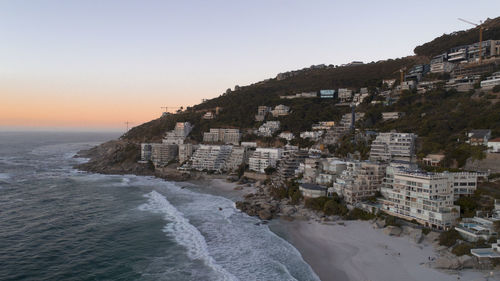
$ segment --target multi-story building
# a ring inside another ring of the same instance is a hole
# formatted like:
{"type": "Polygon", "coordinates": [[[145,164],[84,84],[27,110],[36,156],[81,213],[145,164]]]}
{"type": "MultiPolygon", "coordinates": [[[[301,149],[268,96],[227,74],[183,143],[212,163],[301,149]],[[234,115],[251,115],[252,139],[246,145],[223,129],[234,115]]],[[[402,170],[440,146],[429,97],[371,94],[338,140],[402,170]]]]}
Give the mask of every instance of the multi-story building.
{"type": "Polygon", "coordinates": [[[238,145],[241,135],[239,129],[233,129],[215,128],[211,128],[209,132],[205,132],[203,137],[203,141],[206,142],[212,142],[238,145]]]}
{"type": "Polygon", "coordinates": [[[193,144],[189,143],[184,143],[186,144],[179,144],[179,151],[178,156],[180,164],[181,163],[183,163],[190,159],[193,154],[194,148],[193,144]]]}
{"type": "Polygon", "coordinates": [[[434,57],[433,58],[430,62],[430,72],[433,73],[448,73],[452,71],[454,69],[455,65],[454,63],[448,62],[448,55],[445,53],[434,57]]]}
{"type": "Polygon", "coordinates": [[[492,139],[488,140],[487,144],[488,148],[488,152],[493,153],[500,153],[500,138],[494,138],[496,139],[492,139]]]}
{"type": "Polygon", "coordinates": [[[333,187],[328,190],[330,194],[334,192],[343,198],[347,203],[352,204],[359,202],[366,199],[371,196],[373,196],[380,190],[385,174],[385,165],[379,163],[364,161],[363,162],[357,161],[346,161],[346,168],[336,180],[333,184],[333,187]]]}
{"type": "Polygon", "coordinates": [[[294,137],[293,133],[286,131],[288,132],[281,132],[278,137],[281,138],[286,139],[284,140],[290,141],[294,139],[294,137]]]}
{"type": "Polygon", "coordinates": [[[336,95],[335,90],[320,90],[320,98],[336,98],[336,95]]]}
{"type": "Polygon", "coordinates": [[[304,162],[304,168],[303,181],[307,183],[316,183],[316,179],[320,172],[320,159],[316,158],[306,158],[304,162]]]}
{"type": "Polygon", "coordinates": [[[281,105],[276,106],[271,112],[271,113],[273,116],[274,117],[285,116],[289,114],[289,110],[291,109],[287,106],[281,104],[281,105]]]}
{"type": "Polygon", "coordinates": [[[280,126],[280,121],[268,121],[266,122],[260,126],[257,132],[257,135],[266,137],[270,137],[279,130],[280,126]]]}
{"type": "Polygon", "coordinates": [[[192,163],[190,168],[201,171],[205,170],[210,171],[221,171],[225,168],[225,163],[232,151],[232,146],[224,145],[200,145],[191,158],[192,163]]]}
{"type": "Polygon", "coordinates": [[[270,113],[272,108],[267,106],[258,106],[257,113],[255,116],[255,120],[259,122],[260,122],[264,121],[267,114],[270,113]]]}
{"type": "Polygon", "coordinates": [[[295,177],[295,172],[298,168],[300,164],[304,162],[304,159],[308,156],[308,152],[303,150],[291,150],[284,154],[279,163],[278,167],[278,171],[280,179],[283,182],[290,179],[295,177]]]}
{"type": "Polygon", "coordinates": [[[481,239],[488,241],[492,237],[498,237],[498,233],[495,228],[495,224],[499,224],[497,223],[500,222],[500,202],[497,200],[495,200],[494,209],[492,213],[471,218],[462,218],[461,222],[455,227],[455,228],[464,239],[470,242],[476,242],[481,239]]]}
{"type": "Polygon", "coordinates": [[[364,118],[364,113],[351,112],[343,115],[341,120],[331,129],[326,131],[323,141],[326,144],[334,144],[344,135],[354,128],[356,122],[364,118]]]}
{"type": "Polygon", "coordinates": [[[492,75],[486,78],[486,80],[481,81],[480,84],[481,88],[485,90],[489,90],[494,88],[495,86],[500,85],[500,71],[493,73],[492,75]]]}
{"type": "Polygon", "coordinates": [[[415,160],[414,154],[415,152],[415,142],[417,135],[410,133],[399,133],[391,132],[389,133],[380,133],[372,143],[370,153],[370,160],[375,161],[382,161],[389,162],[395,160],[400,160],[407,161],[411,162],[415,160]]]}
{"type": "Polygon", "coordinates": [[[166,166],[170,161],[175,159],[177,155],[178,151],[178,146],[174,144],[156,143],[141,143],[141,163],[146,163],[150,161],[157,167],[166,166]]]}
{"type": "Polygon", "coordinates": [[[225,169],[229,171],[231,170],[235,170],[239,168],[241,164],[245,163],[248,158],[247,155],[247,148],[245,147],[238,147],[234,146],[232,149],[231,153],[225,164],[225,169]]]}
{"type": "Polygon", "coordinates": [[[277,161],[281,159],[283,151],[279,148],[257,148],[256,150],[249,159],[249,169],[260,173],[264,173],[266,168],[270,166],[275,168],[277,161]]]}
{"type": "Polygon", "coordinates": [[[177,122],[174,129],[173,130],[166,133],[164,137],[162,142],[166,144],[174,144],[179,145],[184,143],[185,138],[189,135],[192,130],[192,125],[188,122],[177,122]]]}
{"type": "Polygon", "coordinates": [[[310,139],[314,141],[316,141],[320,139],[323,134],[323,131],[319,130],[320,131],[308,131],[302,132],[300,133],[300,137],[304,139],[310,139]]]}
{"type": "Polygon", "coordinates": [[[352,100],[353,92],[354,91],[345,88],[342,88],[338,89],[338,98],[339,98],[341,102],[347,102],[352,100]]]}
{"type": "Polygon", "coordinates": [[[385,185],[381,188],[381,192],[384,197],[382,201],[382,210],[391,215],[409,220],[415,220],[419,223],[428,227],[447,230],[452,227],[456,220],[460,215],[460,207],[453,205],[454,196],[453,191],[449,183],[449,175],[441,174],[428,173],[415,170],[409,170],[393,167],[388,167],[386,173],[385,185]]]}
{"type": "Polygon", "coordinates": [[[473,195],[477,188],[478,174],[473,172],[462,172],[452,173],[444,172],[443,175],[448,175],[448,182],[453,191],[454,199],[455,200],[459,199],[459,197],[464,196],[468,196],[473,195]]]}

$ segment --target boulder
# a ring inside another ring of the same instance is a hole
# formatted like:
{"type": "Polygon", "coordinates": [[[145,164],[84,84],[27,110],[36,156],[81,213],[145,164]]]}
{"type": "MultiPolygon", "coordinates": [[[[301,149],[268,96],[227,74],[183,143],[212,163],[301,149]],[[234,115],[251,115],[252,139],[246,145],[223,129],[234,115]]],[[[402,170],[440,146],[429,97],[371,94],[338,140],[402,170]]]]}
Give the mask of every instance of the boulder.
{"type": "Polygon", "coordinates": [[[267,210],[260,210],[258,213],[259,218],[263,220],[269,220],[273,218],[271,217],[273,217],[271,212],[267,210]]]}
{"type": "Polygon", "coordinates": [[[459,259],[460,258],[454,257],[440,257],[435,261],[434,266],[435,268],[444,269],[451,269],[455,270],[460,268],[461,266],[459,259]]]}
{"type": "Polygon", "coordinates": [[[467,255],[463,255],[463,256],[458,257],[459,263],[460,263],[462,268],[473,268],[475,263],[473,257],[467,255]]]}
{"type": "Polygon", "coordinates": [[[387,235],[394,236],[400,236],[401,232],[402,232],[401,228],[400,228],[396,226],[388,226],[384,229],[384,233],[387,235]]]}
{"type": "Polygon", "coordinates": [[[414,229],[412,228],[407,231],[409,231],[408,235],[411,241],[418,244],[421,243],[421,242],[423,238],[422,230],[420,229],[414,229]]]}
{"type": "Polygon", "coordinates": [[[379,229],[384,228],[386,224],[385,221],[386,220],[380,219],[376,219],[373,223],[373,225],[372,223],[373,228],[379,229]]]}
{"type": "Polygon", "coordinates": [[[285,206],[281,208],[281,213],[284,215],[289,216],[293,215],[297,211],[295,207],[293,206],[285,206]]]}

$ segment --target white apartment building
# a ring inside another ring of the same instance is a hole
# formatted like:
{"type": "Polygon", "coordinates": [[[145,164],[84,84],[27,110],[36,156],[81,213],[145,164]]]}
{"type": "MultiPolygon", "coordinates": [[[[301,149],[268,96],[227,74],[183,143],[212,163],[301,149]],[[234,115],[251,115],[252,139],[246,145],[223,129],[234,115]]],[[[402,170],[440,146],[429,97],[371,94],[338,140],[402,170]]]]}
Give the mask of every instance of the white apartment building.
{"type": "Polygon", "coordinates": [[[205,170],[212,171],[221,171],[225,167],[225,163],[229,156],[232,150],[232,146],[224,145],[200,145],[191,158],[192,163],[191,165],[192,169],[201,171],[205,170]]]}
{"type": "Polygon", "coordinates": [[[487,90],[493,89],[496,85],[500,85],[500,71],[494,73],[489,77],[485,78],[487,79],[482,81],[480,83],[482,89],[487,90]]]}
{"type": "Polygon", "coordinates": [[[178,151],[178,146],[174,144],[156,143],[141,143],[141,158],[140,163],[146,163],[150,161],[157,167],[164,166],[168,164],[168,162],[175,159],[177,155],[178,151]]]}
{"type": "Polygon", "coordinates": [[[341,102],[346,102],[351,101],[353,95],[353,91],[348,89],[342,88],[341,87],[338,91],[338,98],[339,98],[341,102]]]}
{"type": "Polygon", "coordinates": [[[190,159],[193,154],[194,148],[193,144],[189,143],[184,143],[186,144],[179,144],[179,151],[178,155],[179,161],[180,163],[184,163],[186,161],[190,159]]]}
{"type": "Polygon", "coordinates": [[[237,146],[233,147],[231,153],[228,158],[225,164],[225,169],[229,171],[230,170],[234,170],[238,169],[241,164],[246,162],[247,156],[247,148],[245,147],[235,147],[237,146]]]}
{"type": "Polygon", "coordinates": [[[221,143],[238,145],[240,140],[241,136],[239,129],[235,129],[215,128],[211,128],[209,132],[205,132],[203,136],[203,141],[206,142],[210,142],[221,143]]]}
{"type": "Polygon", "coordinates": [[[281,132],[278,137],[281,138],[286,139],[284,140],[290,141],[294,139],[294,137],[293,133],[289,132],[281,132]]]}
{"type": "Polygon", "coordinates": [[[287,106],[281,104],[281,105],[276,106],[271,112],[271,113],[273,116],[274,117],[285,116],[289,114],[289,110],[291,109],[287,106]]]}
{"type": "Polygon", "coordinates": [[[392,167],[388,167],[386,171],[386,178],[384,186],[381,189],[381,193],[385,198],[382,202],[382,210],[391,215],[409,220],[415,220],[419,223],[428,227],[440,229],[449,229],[460,215],[460,207],[453,205],[454,196],[453,191],[449,183],[449,175],[429,173],[413,170],[407,170],[400,168],[392,167]]]}
{"type": "Polygon", "coordinates": [[[281,159],[283,151],[279,148],[257,148],[256,150],[249,159],[249,169],[256,172],[263,173],[266,168],[270,166],[272,167],[276,167],[276,162],[281,159]]]}
{"type": "Polygon", "coordinates": [[[315,141],[319,140],[323,134],[323,131],[305,131],[300,133],[300,137],[304,139],[308,139],[307,138],[315,141]]]}
{"type": "Polygon", "coordinates": [[[491,139],[487,141],[488,152],[493,153],[500,153],[500,138],[494,138],[496,139],[491,139]]]}
{"type": "Polygon", "coordinates": [[[267,137],[271,137],[274,133],[278,131],[280,127],[280,121],[268,121],[266,122],[260,126],[257,132],[257,135],[267,137]]]}
{"type": "Polygon", "coordinates": [[[192,125],[188,122],[177,122],[174,129],[166,133],[164,137],[162,142],[166,144],[174,144],[179,145],[184,143],[185,138],[189,135],[192,130],[192,125]]]}
{"type": "Polygon", "coordinates": [[[453,191],[454,196],[454,200],[456,200],[462,196],[468,196],[473,195],[477,188],[478,174],[474,172],[460,172],[454,173],[444,172],[443,175],[448,176],[448,182],[453,191]]]}
{"type": "Polygon", "coordinates": [[[357,161],[346,161],[346,169],[336,179],[332,188],[329,188],[329,194],[335,192],[349,204],[353,204],[364,200],[371,196],[374,196],[376,192],[380,190],[385,174],[385,165],[379,163],[364,161],[363,162],[357,161]]]}
{"type": "Polygon", "coordinates": [[[370,156],[370,160],[375,161],[382,161],[389,162],[395,160],[399,160],[411,162],[415,160],[414,154],[415,152],[415,142],[417,135],[410,133],[399,133],[391,132],[389,133],[379,133],[375,140],[371,144],[370,156]]]}

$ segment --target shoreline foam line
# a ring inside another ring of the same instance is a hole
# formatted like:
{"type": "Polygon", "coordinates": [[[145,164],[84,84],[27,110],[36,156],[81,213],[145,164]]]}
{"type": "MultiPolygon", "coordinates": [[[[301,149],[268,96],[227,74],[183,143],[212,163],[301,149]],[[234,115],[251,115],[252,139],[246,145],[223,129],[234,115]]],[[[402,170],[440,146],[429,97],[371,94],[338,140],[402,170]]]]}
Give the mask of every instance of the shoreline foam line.
{"type": "Polygon", "coordinates": [[[148,203],[140,206],[139,209],[164,214],[165,220],[170,221],[164,228],[164,232],[172,235],[176,242],[185,247],[187,250],[188,257],[194,260],[202,260],[206,265],[212,269],[221,277],[220,280],[238,280],[236,277],[227,271],[217,263],[209,253],[205,239],[198,229],[190,223],[188,219],[169,202],[165,196],[153,190],[144,196],[148,198],[148,203]]]}

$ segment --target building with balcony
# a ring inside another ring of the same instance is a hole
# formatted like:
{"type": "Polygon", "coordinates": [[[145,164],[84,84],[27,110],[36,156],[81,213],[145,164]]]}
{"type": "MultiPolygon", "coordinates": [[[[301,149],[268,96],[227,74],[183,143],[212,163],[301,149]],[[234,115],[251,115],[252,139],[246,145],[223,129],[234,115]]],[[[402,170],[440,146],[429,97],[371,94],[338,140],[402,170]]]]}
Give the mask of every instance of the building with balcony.
{"type": "Polygon", "coordinates": [[[266,137],[270,137],[280,129],[280,121],[267,121],[258,128],[257,135],[266,137]]]}
{"type": "Polygon", "coordinates": [[[176,159],[178,151],[178,146],[174,144],[158,143],[141,143],[141,158],[140,163],[146,163],[150,161],[156,166],[154,167],[160,167],[165,166],[172,160],[176,159]]]}
{"type": "Polygon", "coordinates": [[[327,188],[326,187],[314,184],[307,183],[303,183],[299,185],[299,190],[303,196],[303,197],[307,199],[316,198],[324,196],[326,196],[327,192],[327,188]]]}
{"type": "Polygon", "coordinates": [[[276,106],[271,112],[274,118],[275,117],[285,116],[289,114],[290,108],[287,106],[281,104],[281,105],[276,106]]]}
{"type": "Polygon", "coordinates": [[[184,143],[185,138],[189,135],[192,130],[192,125],[188,122],[177,122],[173,130],[170,131],[166,133],[164,137],[162,142],[166,144],[174,144],[179,145],[184,143]]]}
{"type": "Polygon", "coordinates": [[[383,121],[394,120],[401,118],[405,114],[402,112],[384,112],[383,111],[382,116],[383,121]]]}
{"type": "Polygon", "coordinates": [[[191,168],[195,170],[204,171],[214,171],[221,172],[225,167],[225,163],[230,155],[232,150],[232,146],[224,145],[200,145],[196,150],[191,158],[191,168]]]}
{"type": "Polygon", "coordinates": [[[278,148],[257,148],[254,152],[249,159],[249,170],[261,173],[265,173],[265,169],[270,166],[276,168],[277,161],[281,159],[283,153],[282,149],[278,148]]]}
{"type": "Polygon", "coordinates": [[[353,95],[353,91],[345,88],[341,88],[339,89],[338,90],[338,97],[341,102],[348,102],[352,100],[353,95]]]}
{"type": "Polygon", "coordinates": [[[240,133],[239,129],[216,128],[211,128],[209,132],[205,132],[203,136],[203,141],[208,143],[212,142],[213,143],[221,143],[238,145],[241,137],[241,133],[240,133]]]}
{"type": "Polygon", "coordinates": [[[389,133],[379,133],[375,140],[371,144],[370,156],[370,160],[375,161],[379,161],[390,162],[394,160],[399,160],[411,162],[415,160],[414,153],[415,155],[415,142],[417,135],[410,133],[401,133],[391,132],[389,133]]]}
{"type": "Polygon", "coordinates": [[[500,85],[500,71],[493,73],[492,75],[486,78],[486,80],[481,81],[480,85],[483,90],[490,90],[494,88],[495,86],[500,85]]]}
{"type": "Polygon", "coordinates": [[[441,173],[437,174],[389,166],[386,171],[386,178],[382,187],[381,192],[384,197],[382,201],[382,211],[394,216],[402,218],[410,221],[414,220],[425,226],[445,230],[450,229],[454,224],[460,215],[460,207],[453,205],[454,196],[453,189],[449,183],[449,176],[441,173]]]}

